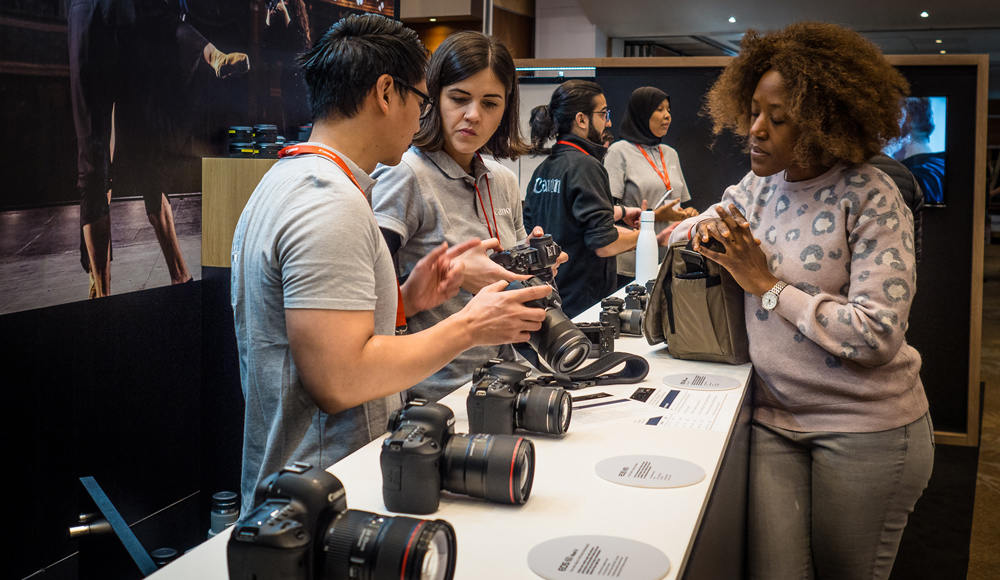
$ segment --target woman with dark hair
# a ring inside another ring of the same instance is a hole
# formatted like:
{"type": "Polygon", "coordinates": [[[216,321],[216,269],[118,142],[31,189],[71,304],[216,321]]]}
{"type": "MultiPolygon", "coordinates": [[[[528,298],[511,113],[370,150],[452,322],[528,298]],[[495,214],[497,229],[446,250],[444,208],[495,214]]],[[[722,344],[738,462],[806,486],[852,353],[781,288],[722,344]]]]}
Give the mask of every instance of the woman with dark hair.
{"type": "MultiPolygon", "coordinates": [[[[604,165],[608,172],[612,196],[624,205],[660,210],[663,220],[656,224],[657,235],[666,236],[670,223],[698,215],[694,208],[681,209],[680,204],[691,199],[676,150],[661,142],[671,124],[670,97],[658,88],[647,86],[633,90],[621,128],[621,139],[610,146],[604,160],[604,165]]],[[[635,251],[630,251],[617,256],[619,287],[635,276],[635,251]]],[[[660,260],[664,256],[665,248],[661,248],[660,260]]]]}
{"type": "Polygon", "coordinates": [[[574,79],[562,83],[555,89],[548,105],[536,107],[531,113],[531,134],[533,149],[541,151],[549,139],[556,138],[550,154],[534,172],[528,184],[524,205],[524,220],[527,227],[538,225],[543,226],[573,259],[558,272],[556,279],[565,315],[574,317],[616,290],[617,280],[615,255],[635,248],[638,232],[614,224],[621,219],[629,226],[634,226],[641,210],[614,205],[606,171],[601,161],[606,151],[602,143],[602,132],[611,126],[609,109],[601,87],[592,81],[574,79]]]}
{"type": "MultiPolygon", "coordinates": [[[[486,240],[477,248],[462,255],[465,281],[458,295],[437,307],[407,318],[408,328],[419,331],[431,327],[459,310],[482,288],[497,282],[528,278],[510,273],[487,257],[488,250],[510,249],[526,238],[516,175],[498,162],[482,156],[515,159],[528,149],[518,129],[519,92],[513,60],[506,47],[499,41],[476,32],[459,32],[446,39],[432,56],[427,75],[428,92],[434,103],[423,117],[412,146],[396,167],[380,166],[372,176],[379,180],[373,191],[373,206],[378,222],[396,262],[398,275],[404,279],[423,255],[445,242],[452,246],[474,237],[486,240]]],[[[435,401],[470,380],[473,371],[491,358],[513,358],[513,348],[482,346],[465,351],[447,366],[411,389],[413,395],[435,401]]],[[[542,235],[540,228],[531,234],[542,235]]]]}
{"type": "Polygon", "coordinates": [[[749,561],[751,578],[888,578],[907,518],[928,482],[933,466],[933,430],[919,373],[922,359],[904,338],[916,284],[912,215],[892,180],[866,162],[899,132],[900,103],[909,86],[874,45],[855,32],[831,24],[800,23],[763,35],[751,30],[743,37],[741,54],[728,65],[709,93],[706,107],[717,134],[727,128],[746,141],[752,172],[725,192],[721,202],[702,215],[678,224],[671,238],[691,237],[693,248],[726,268],[745,291],[745,317],[755,377],[749,488],[749,561]],[[725,250],[710,250],[706,243],[714,238],[725,250]]]}

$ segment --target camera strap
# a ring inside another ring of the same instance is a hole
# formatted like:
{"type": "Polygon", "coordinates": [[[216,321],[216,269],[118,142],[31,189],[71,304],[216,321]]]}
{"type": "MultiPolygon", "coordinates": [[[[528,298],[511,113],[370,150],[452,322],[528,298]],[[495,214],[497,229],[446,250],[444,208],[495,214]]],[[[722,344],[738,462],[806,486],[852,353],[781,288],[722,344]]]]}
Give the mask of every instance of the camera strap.
{"type": "Polygon", "coordinates": [[[648,361],[640,356],[622,352],[611,352],[583,368],[566,375],[572,382],[574,386],[565,388],[574,389],[600,385],[619,384],[630,384],[640,382],[647,376],[649,369],[648,361]],[[614,373],[603,374],[625,362],[624,369],[614,373]]]}

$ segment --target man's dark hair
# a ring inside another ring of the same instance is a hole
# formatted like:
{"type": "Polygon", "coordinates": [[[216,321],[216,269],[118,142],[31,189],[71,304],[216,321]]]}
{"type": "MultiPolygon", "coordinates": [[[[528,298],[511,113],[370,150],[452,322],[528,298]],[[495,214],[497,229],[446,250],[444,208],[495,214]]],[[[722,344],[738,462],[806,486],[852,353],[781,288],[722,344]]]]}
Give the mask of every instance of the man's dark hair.
{"type": "Polygon", "coordinates": [[[421,128],[414,138],[414,144],[424,150],[437,152],[443,148],[445,140],[440,112],[441,92],[443,88],[462,81],[488,68],[504,86],[504,111],[500,124],[482,150],[499,158],[516,159],[529,149],[521,136],[519,124],[519,88],[514,60],[501,40],[472,31],[462,31],[449,36],[437,49],[431,59],[427,75],[428,91],[437,103],[421,120],[421,128]]]}
{"type": "MultiPolygon", "coordinates": [[[[313,120],[320,120],[338,117],[351,118],[362,109],[366,97],[381,75],[388,74],[397,77],[412,86],[424,80],[428,55],[416,33],[399,22],[379,15],[366,14],[349,16],[334,24],[310,50],[300,55],[298,60],[308,91],[308,100],[313,120]]],[[[395,82],[397,92],[405,98],[408,89],[395,82]]]]}
{"type": "Polygon", "coordinates": [[[572,132],[572,128],[577,113],[581,112],[588,116],[595,112],[594,107],[596,98],[604,92],[596,82],[578,79],[574,79],[563,82],[555,89],[548,105],[541,105],[532,109],[530,120],[532,149],[540,152],[548,139],[572,132]]]}

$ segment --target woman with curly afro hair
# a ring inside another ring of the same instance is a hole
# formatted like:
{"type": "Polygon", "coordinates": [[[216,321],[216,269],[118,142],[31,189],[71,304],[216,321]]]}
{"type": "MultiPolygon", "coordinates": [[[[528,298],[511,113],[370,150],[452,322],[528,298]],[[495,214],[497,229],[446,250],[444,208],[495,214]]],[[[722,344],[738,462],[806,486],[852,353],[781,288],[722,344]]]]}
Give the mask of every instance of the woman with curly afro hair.
{"type": "Polygon", "coordinates": [[[755,405],[751,444],[749,531],[750,577],[764,579],[809,578],[867,579],[888,577],[907,518],[930,478],[933,460],[933,432],[919,372],[922,359],[904,338],[916,281],[912,215],[891,179],[865,162],[898,134],[901,104],[909,85],[873,45],[854,32],[831,24],[799,23],[766,35],[750,30],[743,39],[742,49],[709,92],[706,107],[717,134],[727,129],[744,139],[753,170],[740,183],[727,189],[720,204],[678,225],[670,241],[689,237],[693,248],[725,267],[745,291],[746,324],[754,370],[755,405]]]}

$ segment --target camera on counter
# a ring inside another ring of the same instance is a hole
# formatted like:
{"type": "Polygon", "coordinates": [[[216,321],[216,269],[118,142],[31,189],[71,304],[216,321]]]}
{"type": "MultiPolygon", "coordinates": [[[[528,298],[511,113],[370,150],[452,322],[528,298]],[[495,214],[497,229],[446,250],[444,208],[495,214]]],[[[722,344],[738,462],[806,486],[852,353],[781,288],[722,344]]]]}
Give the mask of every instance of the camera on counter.
{"type": "Polygon", "coordinates": [[[473,384],[467,399],[467,408],[470,427],[470,432],[511,435],[515,429],[561,435],[567,432],[571,418],[571,396],[562,386],[552,386],[549,380],[531,378],[530,367],[493,358],[473,373],[473,384]]]}
{"type": "Polygon", "coordinates": [[[562,248],[552,239],[551,235],[546,234],[540,237],[531,237],[524,243],[520,244],[509,250],[494,253],[489,257],[507,270],[518,274],[535,276],[550,284],[554,279],[551,268],[556,265],[562,248]]]}
{"type": "Polygon", "coordinates": [[[576,323],[577,327],[589,338],[591,345],[590,358],[599,358],[614,352],[614,340],[616,332],[614,326],[600,322],[593,322],[589,323],[576,323]]]}
{"type": "Polygon", "coordinates": [[[297,461],[263,480],[255,493],[255,506],[245,518],[236,523],[227,547],[229,578],[233,580],[303,579],[348,580],[367,578],[386,578],[451,580],[454,576],[456,557],[456,537],[453,527],[446,521],[387,516],[363,511],[347,509],[345,490],[339,479],[324,470],[297,461]]]}
{"type": "Polygon", "coordinates": [[[382,472],[384,506],[393,511],[420,514],[433,513],[439,508],[441,490],[487,499],[494,502],[519,505],[527,501],[532,487],[534,471],[534,448],[531,441],[522,437],[480,434],[455,434],[454,429],[454,413],[446,406],[417,399],[391,415],[388,428],[391,433],[383,443],[380,460],[382,472]]]}
{"type": "Polygon", "coordinates": [[[616,338],[623,334],[630,335],[642,335],[642,323],[644,316],[644,310],[633,308],[626,308],[625,300],[615,297],[608,297],[601,301],[602,310],[599,316],[600,323],[611,326],[615,331],[616,338]]]}
{"type": "MultiPolygon", "coordinates": [[[[558,373],[567,374],[580,367],[588,359],[591,348],[591,342],[564,313],[561,308],[561,299],[557,290],[553,288],[552,292],[544,298],[525,302],[525,306],[545,309],[546,315],[540,329],[529,334],[529,344],[549,368],[558,373]]],[[[511,290],[547,284],[536,276],[526,280],[511,282],[505,290],[511,290]]]]}
{"type": "Polygon", "coordinates": [[[649,294],[646,286],[638,284],[631,284],[625,287],[626,293],[624,300],[624,309],[635,309],[645,312],[648,301],[649,294]]]}

